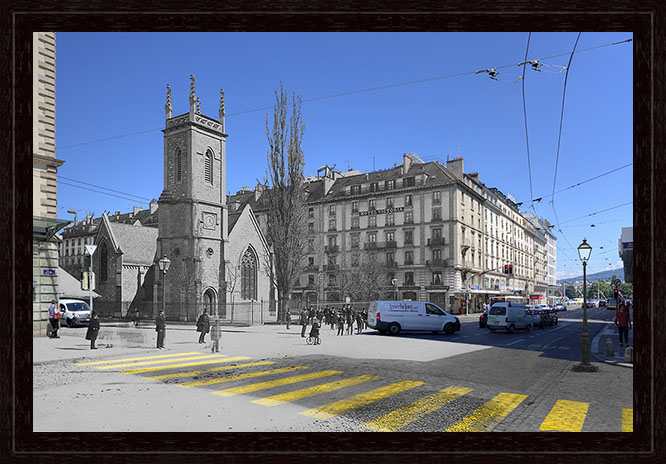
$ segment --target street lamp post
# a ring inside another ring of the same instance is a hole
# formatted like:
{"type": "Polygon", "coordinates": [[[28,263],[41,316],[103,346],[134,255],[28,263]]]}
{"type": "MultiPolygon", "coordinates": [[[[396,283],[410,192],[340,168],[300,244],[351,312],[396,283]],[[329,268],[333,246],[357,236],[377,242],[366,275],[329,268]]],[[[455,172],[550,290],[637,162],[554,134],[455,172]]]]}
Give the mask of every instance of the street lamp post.
{"type": "Polygon", "coordinates": [[[592,366],[589,361],[590,355],[590,349],[589,334],[587,328],[587,319],[586,288],[586,265],[588,260],[589,260],[592,248],[586,241],[585,237],[580,245],[579,244],[578,251],[579,257],[583,264],[583,321],[581,337],[581,363],[573,367],[574,371],[590,372],[594,372],[598,370],[598,366],[592,366]]]}
{"type": "Polygon", "coordinates": [[[397,281],[396,277],[391,280],[392,285],[394,286],[395,299],[397,302],[398,298],[397,281]]]}
{"type": "Polygon", "coordinates": [[[166,273],[168,270],[171,262],[165,255],[158,261],[159,267],[163,274],[163,278],[162,305],[162,311],[166,312],[165,311],[165,298],[166,290],[165,281],[166,273]]]}

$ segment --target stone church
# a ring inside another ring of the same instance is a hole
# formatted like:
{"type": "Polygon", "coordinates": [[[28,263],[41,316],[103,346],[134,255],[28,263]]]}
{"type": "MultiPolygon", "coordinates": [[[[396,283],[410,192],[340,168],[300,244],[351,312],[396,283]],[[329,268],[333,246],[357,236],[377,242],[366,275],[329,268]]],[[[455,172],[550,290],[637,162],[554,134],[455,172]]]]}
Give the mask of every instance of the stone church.
{"type": "Polygon", "coordinates": [[[164,186],[156,208],[151,208],[150,214],[132,214],[111,216],[104,214],[95,231],[96,252],[93,257],[97,293],[102,296],[95,301],[95,308],[105,315],[126,316],[138,308],[144,317],[152,317],[164,304],[167,319],[194,321],[205,307],[214,316],[228,322],[260,323],[276,319],[275,292],[271,285],[268,271],[270,250],[249,204],[229,212],[226,194],[226,145],[224,91],[220,92],[219,120],[201,114],[200,101],[196,96],[194,76],[190,78],[189,112],[173,117],[171,90],[167,84],[166,125],[164,131],[164,186]],[[161,270],[160,261],[169,260],[167,272],[161,270]]]}

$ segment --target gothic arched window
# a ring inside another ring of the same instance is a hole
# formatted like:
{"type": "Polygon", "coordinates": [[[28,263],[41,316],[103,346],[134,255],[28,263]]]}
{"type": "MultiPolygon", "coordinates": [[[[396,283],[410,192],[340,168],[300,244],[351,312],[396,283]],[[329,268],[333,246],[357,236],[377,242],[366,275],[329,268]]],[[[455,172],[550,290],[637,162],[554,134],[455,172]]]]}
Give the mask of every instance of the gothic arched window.
{"type": "Polygon", "coordinates": [[[182,156],[181,151],[179,148],[176,152],[176,164],[175,168],[176,172],[176,181],[180,182],[182,178],[182,156]]]}
{"type": "Polygon", "coordinates": [[[241,257],[241,299],[257,299],[257,260],[256,255],[251,247],[248,247],[241,257]]]}
{"type": "Polygon", "coordinates": [[[212,162],[213,158],[212,154],[210,150],[208,150],[205,155],[205,182],[211,184],[212,186],[213,182],[212,162]]]}
{"type": "Polygon", "coordinates": [[[103,242],[100,248],[100,281],[106,281],[108,277],[108,252],[106,242],[103,242]]]}

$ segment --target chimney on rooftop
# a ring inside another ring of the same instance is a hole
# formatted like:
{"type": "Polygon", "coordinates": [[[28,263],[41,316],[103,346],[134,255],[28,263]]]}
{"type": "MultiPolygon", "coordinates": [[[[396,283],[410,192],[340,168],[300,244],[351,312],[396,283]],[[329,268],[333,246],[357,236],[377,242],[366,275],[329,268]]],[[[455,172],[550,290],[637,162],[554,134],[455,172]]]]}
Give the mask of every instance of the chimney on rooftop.
{"type": "Polygon", "coordinates": [[[133,215],[136,215],[140,210],[141,212],[142,208],[135,206],[133,208],[133,215]]]}
{"type": "Polygon", "coordinates": [[[412,163],[412,159],[411,158],[408,154],[404,153],[403,156],[403,174],[407,174],[410,168],[412,163]]]}
{"type": "Polygon", "coordinates": [[[464,164],[463,157],[459,156],[461,157],[456,157],[452,159],[447,159],[446,166],[454,175],[460,179],[463,179],[464,171],[464,164]]]}
{"type": "Polygon", "coordinates": [[[150,213],[151,215],[154,214],[157,209],[158,205],[157,203],[151,200],[150,204],[149,202],[150,209],[150,213]]]}

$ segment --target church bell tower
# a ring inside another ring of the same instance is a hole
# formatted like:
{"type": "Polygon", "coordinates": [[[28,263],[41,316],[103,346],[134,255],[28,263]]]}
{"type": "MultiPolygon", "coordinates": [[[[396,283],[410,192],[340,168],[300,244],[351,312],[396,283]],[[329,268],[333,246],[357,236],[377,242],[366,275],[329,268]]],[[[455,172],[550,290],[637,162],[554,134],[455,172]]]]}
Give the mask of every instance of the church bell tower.
{"type": "Polygon", "coordinates": [[[224,257],[225,245],[228,241],[228,214],[226,202],[226,146],[224,93],[221,89],[219,120],[201,114],[201,103],[195,92],[195,78],[190,76],[189,112],[172,117],[171,88],[167,84],[166,125],[164,131],[164,188],[159,200],[159,227],[155,269],[157,276],[155,285],[160,287],[156,294],[161,302],[163,276],[166,283],[165,287],[166,317],[172,320],[194,320],[205,307],[210,314],[221,316],[220,309],[225,300],[225,280],[224,257]],[[171,263],[166,275],[162,274],[157,263],[165,255],[171,263]]]}

